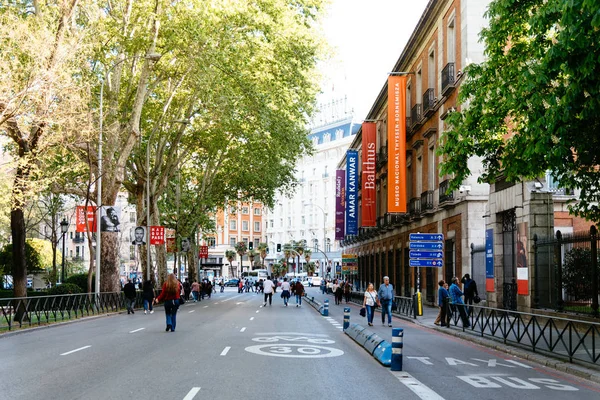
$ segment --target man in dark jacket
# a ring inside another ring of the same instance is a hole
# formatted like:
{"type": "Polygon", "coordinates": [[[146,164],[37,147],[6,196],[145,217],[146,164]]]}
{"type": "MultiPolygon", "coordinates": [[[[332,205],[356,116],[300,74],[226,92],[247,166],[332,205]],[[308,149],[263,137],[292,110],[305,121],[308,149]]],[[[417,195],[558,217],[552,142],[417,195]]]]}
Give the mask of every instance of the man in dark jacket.
{"type": "Polygon", "coordinates": [[[296,307],[301,307],[302,303],[302,297],[304,293],[304,287],[300,280],[297,280],[293,290],[295,294],[296,298],[296,307]]]}
{"type": "Polygon", "coordinates": [[[131,279],[129,279],[127,284],[125,284],[123,290],[125,299],[125,303],[127,308],[127,313],[130,314],[134,314],[134,309],[133,309],[135,302],[136,296],[136,292],[135,285],[133,284],[131,279]]]}
{"type": "MultiPolygon", "coordinates": [[[[461,281],[463,284],[464,296],[464,300],[465,304],[473,305],[475,295],[478,296],[477,285],[475,281],[471,279],[469,274],[465,274],[461,281]]],[[[467,313],[472,313],[472,307],[468,307],[467,313]]]]}

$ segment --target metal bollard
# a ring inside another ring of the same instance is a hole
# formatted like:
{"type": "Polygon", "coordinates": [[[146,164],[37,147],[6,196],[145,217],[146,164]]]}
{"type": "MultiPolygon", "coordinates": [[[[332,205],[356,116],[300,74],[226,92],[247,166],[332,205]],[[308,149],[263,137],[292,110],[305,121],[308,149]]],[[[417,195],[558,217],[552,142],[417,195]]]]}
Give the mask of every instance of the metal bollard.
{"type": "Polygon", "coordinates": [[[344,308],[344,316],[343,329],[344,331],[349,328],[350,322],[350,313],[351,309],[349,307],[345,307],[347,308],[344,308]]]}
{"type": "Polygon", "coordinates": [[[393,328],[392,333],[392,345],[391,368],[392,371],[402,371],[402,366],[403,360],[402,361],[403,338],[403,328],[393,328]]]}
{"type": "Polygon", "coordinates": [[[324,301],[323,312],[323,316],[328,316],[329,301],[327,299],[324,301]]]}

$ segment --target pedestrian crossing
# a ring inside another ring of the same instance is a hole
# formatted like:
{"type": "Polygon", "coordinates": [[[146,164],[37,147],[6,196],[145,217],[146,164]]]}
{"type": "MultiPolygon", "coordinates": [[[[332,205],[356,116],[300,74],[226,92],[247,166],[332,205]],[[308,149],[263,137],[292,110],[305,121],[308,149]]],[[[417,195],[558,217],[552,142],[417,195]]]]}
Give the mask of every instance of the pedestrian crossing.
{"type": "Polygon", "coordinates": [[[343,328],[342,324],[341,324],[333,318],[331,317],[323,317],[335,327],[339,329],[343,329],[343,328]]]}

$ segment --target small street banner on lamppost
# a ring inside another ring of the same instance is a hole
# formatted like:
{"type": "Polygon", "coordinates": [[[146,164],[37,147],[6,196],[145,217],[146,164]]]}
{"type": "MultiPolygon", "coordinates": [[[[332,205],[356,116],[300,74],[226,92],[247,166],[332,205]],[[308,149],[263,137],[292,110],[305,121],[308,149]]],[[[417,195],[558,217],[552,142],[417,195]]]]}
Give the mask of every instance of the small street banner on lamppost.
{"type": "Polygon", "coordinates": [[[165,227],[161,226],[150,226],[150,244],[153,245],[160,245],[165,244],[165,227]]]}

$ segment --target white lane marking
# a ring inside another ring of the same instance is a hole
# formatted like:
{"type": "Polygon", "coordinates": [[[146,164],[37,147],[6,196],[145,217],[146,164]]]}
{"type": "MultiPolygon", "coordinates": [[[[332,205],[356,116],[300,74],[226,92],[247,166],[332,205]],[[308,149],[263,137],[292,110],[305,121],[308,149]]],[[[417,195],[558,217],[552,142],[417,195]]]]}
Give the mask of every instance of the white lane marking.
{"type": "Polygon", "coordinates": [[[195,312],[195,310],[191,310],[191,311],[188,312],[191,313],[195,312]]]}
{"type": "Polygon", "coordinates": [[[128,332],[131,333],[135,333],[145,329],[146,328],[141,328],[128,332]]]}
{"type": "Polygon", "coordinates": [[[257,310],[256,313],[259,313],[259,310],[257,310]]]}
{"type": "Polygon", "coordinates": [[[316,337],[327,337],[330,335],[324,334],[307,333],[293,332],[263,332],[261,333],[256,333],[257,336],[276,335],[298,335],[316,337]]]}
{"type": "Polygon", "coordinates": [[[225,356],[231,348],[230,346],[226,347],[225,347],[223,351],[222,351],[220,355],[223,356],[225,356]]]}
{"type": "Polygon", "coordinates": [[[192,400],[200,390],[202,388],[198,387],[193,387],[183,399],[184,400],[192,400]]]}
{"type": "Polygon", "coordinates": [[[242,327],[244,328],[241,328],[240,332],[244,332],[246,329],[246,327],[242,327]]]}
{"type": "Polygon", "coordinates": [[[60,354],[62,356],[67,355],[83,350],[91,347],[91,345],[88,345],[77,349],[60,354]]]}
{"type": "Polygon", "coordinates": [[[390,371],[396,378],[414,393],[422,400],[444,400],[444,398],[439,395],[431,389],[413,377],[409,373],[402,371],[390,371]]]}
{"type": "Polygon", "coordinates": [[[243,304],[246,302],[236,302],[236,305],[243,304]]]}
{"type": "Polygon", "coordinates": [[[208,308],[210,306],[205,306],[202,308],[208,308]]]}
{"type": "Polygon", "coordinates": [[[532,369],[533,367],[527,365],[513,360],[505,360],[506,362],[514,364],[522,367],[528,369],[532,369]]]}
{"type": "Polygon", "coordinates": [[[251,316],[250,321],[254,320],[254,317],[252,317],[251,316]]]}
{"type": "Polygon", "coordinates": [[[221,302],[225,302],[242,296],[244,295],[242,293],[241,295],[235,296],[221,301],[221,302]]]}

